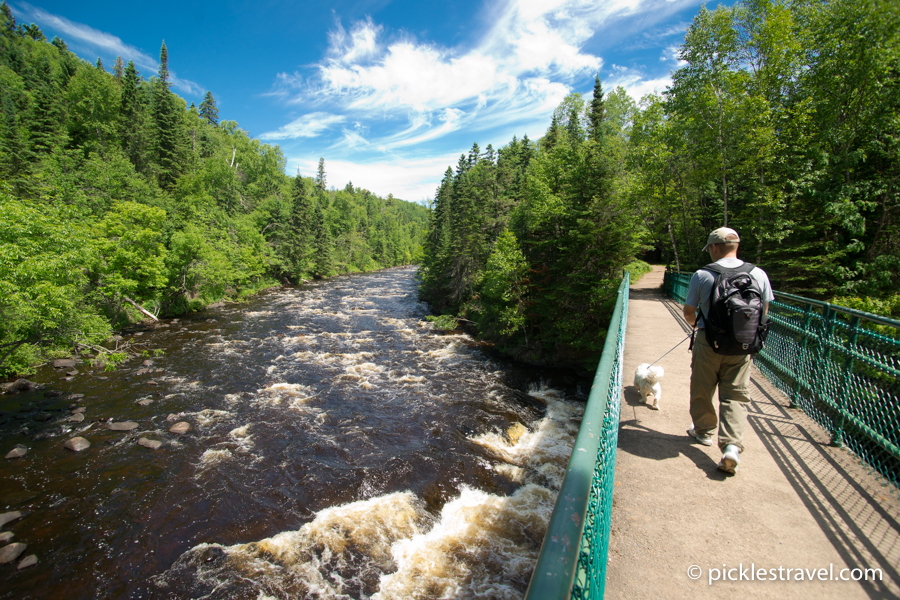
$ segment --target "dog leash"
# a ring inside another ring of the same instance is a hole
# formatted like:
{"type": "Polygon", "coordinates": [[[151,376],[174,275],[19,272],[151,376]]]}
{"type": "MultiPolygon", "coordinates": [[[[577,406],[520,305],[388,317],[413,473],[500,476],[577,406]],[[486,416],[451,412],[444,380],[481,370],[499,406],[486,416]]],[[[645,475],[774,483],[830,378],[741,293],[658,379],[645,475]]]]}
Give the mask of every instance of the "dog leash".
{"type": "Polygon", "coordinates": [[[654,365],[667,355],[673,351],[679,346],[684,343],[687,339],[691,338],[694,332],[693,329],[688,335],[671,349],[658,359],[649,365],[650,366],[654,365]]]}

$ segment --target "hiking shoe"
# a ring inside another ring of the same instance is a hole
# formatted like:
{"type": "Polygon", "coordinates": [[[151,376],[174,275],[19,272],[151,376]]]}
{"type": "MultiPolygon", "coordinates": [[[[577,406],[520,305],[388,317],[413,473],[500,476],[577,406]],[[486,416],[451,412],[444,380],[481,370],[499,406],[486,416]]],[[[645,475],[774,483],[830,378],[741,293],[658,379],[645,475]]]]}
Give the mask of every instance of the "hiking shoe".
{"type": "Polygon", "coordinates": [[[702,435],[696,432],[693,427],[687,430],[687,434],[699,443],[705,446],[711,446],[713,442],[712,436],[708,435],[702,435]]]}
{"type": "Polygon", "coordinates": [[[718,465],[718,469],[732,475],[734,474],[740,462],[739,456],[740,451],[736,445],[730,444],[725,447],[723,456],[718,465]]]}

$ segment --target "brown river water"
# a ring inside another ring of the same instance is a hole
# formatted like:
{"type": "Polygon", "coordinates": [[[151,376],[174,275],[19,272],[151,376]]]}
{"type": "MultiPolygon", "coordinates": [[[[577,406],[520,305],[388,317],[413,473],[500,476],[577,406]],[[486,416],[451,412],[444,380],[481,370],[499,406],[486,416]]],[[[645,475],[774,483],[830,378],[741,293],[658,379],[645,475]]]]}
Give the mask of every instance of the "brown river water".
{"type": "Polygon", "coordinates": [[[522,366],[497,356],[464,333],[441,334],[424,320],[429,308],[417,300],[415,270],[409,266],[273,290],[245,303],[228,305],[127,337],[161,352],[149,371],[135,358],[109,373],[81,364],[71,381],[47,366],[31,379],[45,386],[43,390],[0,397],[0,457],[19,443],[30,449],[24,458],[0,461],[0,512],[19,510],[27,515],[2,527],[39,559],[38,565],[17,571],[18,561],[0,566],[0,599],[187,598],[229,599],[346,598],[521,598],[526,590],[574,441],[589,384],[569,373],[522,366]],[[88,438],[92,447],[76,454],[62,444],[76,435],[88,438]],[[84,423],[66,423],[73,403],[86,408],[84,423]],[[109,431],[108,421],[137,421],[133,432],[109,431]],[[193,429],[183,436],[168,432],[175,421],[188,421],[193,429]],[[140,437],[166,442],[156,451],[136,444],[140,437]],[[47,398],[49,389],[66,394],[47,398]]]}

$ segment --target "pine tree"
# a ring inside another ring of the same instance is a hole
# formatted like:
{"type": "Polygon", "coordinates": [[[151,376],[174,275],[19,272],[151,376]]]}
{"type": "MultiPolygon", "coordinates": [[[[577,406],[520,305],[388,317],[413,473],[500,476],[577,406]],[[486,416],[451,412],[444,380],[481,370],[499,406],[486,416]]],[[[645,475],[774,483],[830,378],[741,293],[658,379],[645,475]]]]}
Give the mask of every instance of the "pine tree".
{"type": "Polygon", "coordinates": [[[122,83],[121,101],[119,115],[119,137],[121,146],[127,156],[136,169],[142,171],[145,165],[144,154],[144,140],[141,134],[141,125],[142,117],[140,104],[139,85],[140,81],[139,74],[132,60],[130,60],[125,68],[122,83]]]}
{"type": "Polygon", "coordinates": [[[165,189],[171,189],[180,174],[182,164],[179,158],[180,151],[181,121],[176,99],[169,88],[168,52],[164,41],[160,53],[160,64],[154,98],[153,116],[155,128],[156,156],[156,162],[159,168],[159,184],[165,189]]]}
{"type": "Polygon", "coordinates": [[[219,112],[215,101],[211,92],[207,91],[199,108],[200,115],[209,125],[218,126],[219,112]]]}
{"type": "Polygon", "coordinates": [[[548,151],[557,145],[559,138],[559,125],[555,113],[552,118],[550,127],[541,142],[541,146],[543,150],[548,151]]]}
{"type": "Polygon", "coordinates": [[[603,92],[599,72],[596,77],[593,92],[593,96],[590,104],[589,113],[589,120],[590,126],[589,137],[595,141],[599,140],[602,133],[602,128],[606,115],[606,111],[603,99],[603,92]]]}
{"type": "Polygon", "coordinates": [[[121,83],[122,79],[124,76],[124,69],[125,67],[124,62],[121,56],[117,56],[113,68],[113,76],[117,82],[121,83]]]}
{"type": "Polygon", "coordinates": [[[7,2],[4,0],[3,4],[0,7],[0,14],[3,17],[5,32],[8,36],[15,32],[17,25],[15,17],[12,14],[7,2]]]}
{"type": "Polygon", "coordinates": [[[45,58],[38,67],[37,71],[43,83],[35,91],[30,120],[30,140],[31,148],[35,154],[42,155],[50,154],[54,147],[58,145],[62,136],[62,125],[63,121],[58,90],[52,75],[49,61],[45,58]]]}
{"type": "Polygon", "coordinates": [[[317,174],[315,180],[316,187],[319,193],[324,193],[326,189],[326,180],[325,163],[324,158],[320,158],[318,163],[317,174]]]}
{"type": "Polygon", "coordinates": [[[96,63],[96,68],[99,70],[105,70],[105,69],[103,65],[102,60],[99,56],[96,63]]]}

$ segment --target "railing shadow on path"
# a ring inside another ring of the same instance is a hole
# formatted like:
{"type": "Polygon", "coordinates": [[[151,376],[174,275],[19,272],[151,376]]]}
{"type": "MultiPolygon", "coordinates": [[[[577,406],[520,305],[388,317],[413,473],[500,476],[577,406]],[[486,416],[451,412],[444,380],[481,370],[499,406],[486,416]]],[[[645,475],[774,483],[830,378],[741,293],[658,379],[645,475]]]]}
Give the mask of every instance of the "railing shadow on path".
{"type": "Polygon", "coordinates": [[[830,446],[828,434],[801,411],[789,408],[789,401],[756,370],[752,379],[752,400],[748,421],[824,534],[848,565],[856,565],[883,569],[884,576],[881,582],[869,582],[861,587],[872,598],[900,598],[900,511],[891,489],[847,451],[830,446]]]}

